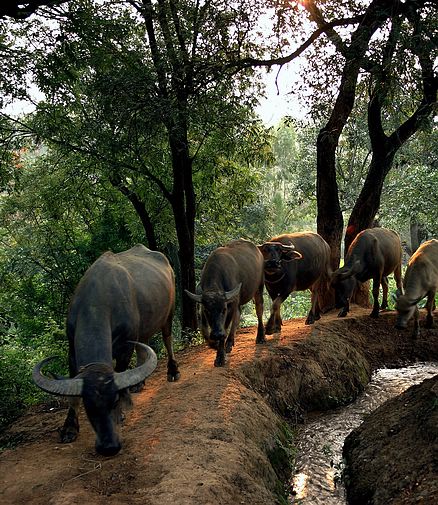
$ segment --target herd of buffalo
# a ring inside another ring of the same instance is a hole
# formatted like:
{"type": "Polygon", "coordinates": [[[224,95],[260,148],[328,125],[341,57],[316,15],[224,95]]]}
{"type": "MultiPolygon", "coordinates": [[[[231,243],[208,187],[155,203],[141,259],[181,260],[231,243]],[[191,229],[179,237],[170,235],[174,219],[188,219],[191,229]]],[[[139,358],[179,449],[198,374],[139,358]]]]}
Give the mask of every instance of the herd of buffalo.
{"type": "MultiPolygon", "coordinates": [[[[438,240],[430,240],[422,244],[409,260],[403,283],[401,278],[402,250],[400,239],[396,232],[382,228],[370,228],[359,233],[348,249],[343,267],[332,272],[330,266],[330,248],[323,238],[316,233],[306,232],[280,235],[259,246],[242,239],[233,241],[213,251],[204,265],[196,293],[186,291],[186,295],[200,304],[200,329],[209,346],[216,350],[215,366],[223,366],[233,345],[242,305],[254,299],[258,321],[256,343],[265,343],[265,335],[281,332],[280,306],[293,291],[311,290],[311,306],[305,324],[311,324],[332,307],[321,306],[320,292],[332,289],[340,318],[348,313],[350,300],[357,285],[372,279],[374,305],[370,316],[378,318],[379,310],[387,307],[388,293],[388,275],[393,272],[397,288],[397,328],[406,328],[409,320],[414,317],[414,337],[419,333],[418,302],[427,296],[426,327],[432,327],[435,293],[438,288],[438,240]],[[270,316],[265,328],[263,322],[263,291],[265,286],[272,300],[270,316]],[[382,305],[378,300],[380,284],[383,292],[382,305]]],[[[173,269],[164,255],[137,244],[129,250],[116,254],[107,251],[90,266],[77,287],[70,305],[67,320],[70,378],[42,375],[42,369],[52,358],[45,359],[33,369],[33,379],[40,388],[52,394],[69,397],[70,406],[61,434],[62,443],[76,440],[79,431],[78,410],[81,398],[88,418],[96,434],[96,451],[107,456],[116,455],[121,447],[117,427],[122,417],[122,409],[130,405],[130,391],[139,391],[158,363],[156,355],[146,343],[156,332],[161,331],[168,356],[167,377],[169,381],[177,381],[180,375],[173,351],[171,330],[175,303],[175,284],[173,269]],[[137,365],[135,369],[127,369],[136,347],[137,365]]]]}

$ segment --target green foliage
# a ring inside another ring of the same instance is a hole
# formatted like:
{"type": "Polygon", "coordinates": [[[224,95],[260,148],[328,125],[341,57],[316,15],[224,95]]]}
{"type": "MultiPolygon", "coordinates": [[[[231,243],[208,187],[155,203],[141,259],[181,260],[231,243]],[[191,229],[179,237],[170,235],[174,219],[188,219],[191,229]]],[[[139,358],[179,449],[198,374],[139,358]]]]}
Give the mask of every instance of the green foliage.
{"type": "Polygon", "coordinates": [[[411,222],[415,222],[426,230],[426,238],[438,237],[438,224],[435,217],[438,213],[438,195],[436,189],[438,182],[438,163],[436,147],[438,140],[437,129],[434,127],[422,132],[407,145],[403,147],[397,158],[395,166],[388,176],[384,188],[380,216],[387,225],[403,232],[407,235],[407,231],[411,222]]]}
{"type": "MultiPolygon", "coordinates": [[[[299,318],[307,316],[311,306],[310,299],[311,294],[309,290],[301,291],[293,292],[283,303],[281,307],[281,315],[283,320],[287,320],[295,318],[299,318]]],[[[257,324],[257,320],[254,303],[248,303],[242,308],[241,319],[241,326],[243,327],[255,325],[257,324]]],[[[272,302],[268,294],[265,291],[264,296],[264,322],[269,317],[271,304],[272,302]]]]}
{"type": "Polygon", "coordinates": [[[288,490],[289,486],[284,484],[289,480],[291,473],[294,460],[296,456],[296,448],[294,444],[295,435],[287,423],[283,422],[280,430],[276,436],[274,445],[268,452],[268,458],[278,478],[276,484],[275,491],[278,504],[288,504],[288,490]]]}
{"type": "Polygon", "coordinates": [[[64,332],[54,320],[48,319],[39,338],[30,338],[19,333],[14,325],[10,325],[7,321],[2,321],[0,340],[0,386],[2,393],[2,401],[0,405],[0,431],[16,418],[27,407],[44,399],[46,395],[33,384],[31,376],[33,366],[42,359],[49,356],[60,356],[58,360],[52,365],[52,371],[63,375],[67,375],[67,349],[64,332]]]}

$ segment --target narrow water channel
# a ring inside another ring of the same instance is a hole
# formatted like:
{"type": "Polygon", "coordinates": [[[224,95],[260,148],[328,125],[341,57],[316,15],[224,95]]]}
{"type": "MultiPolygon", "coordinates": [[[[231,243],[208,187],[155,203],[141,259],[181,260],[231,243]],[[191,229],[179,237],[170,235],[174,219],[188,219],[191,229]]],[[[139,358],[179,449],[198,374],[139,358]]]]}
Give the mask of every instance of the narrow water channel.
{"type": "Polygon", "coordinates": [[[290,498],[290,503],[298,505],[340,505],[346,503],[344,487],[338,480],[342,470],[342,449],[345,438],[353,429],[360,425],[366,415],[373,411],[386,401],[398,395],[413,385],[420,383],[424,380],[438,374],[438,363],[418,363],[407,367],[394,369],[380,369],[373,374],[372,379],[358,399],[350,405],[321,414],[310,416],[300,431],[296,442],[298,453],[295,462],[294,474],[291,481],[292,491],[290,498]]]}

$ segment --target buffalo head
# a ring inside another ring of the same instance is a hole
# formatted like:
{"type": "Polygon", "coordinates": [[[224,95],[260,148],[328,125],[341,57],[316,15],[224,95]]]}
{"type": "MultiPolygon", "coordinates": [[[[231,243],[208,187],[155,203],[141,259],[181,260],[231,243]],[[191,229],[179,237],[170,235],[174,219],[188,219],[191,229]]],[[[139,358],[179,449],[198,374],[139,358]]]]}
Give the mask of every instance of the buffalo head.
{"type": "Polygon", "coordinates": [[[217,349],[218,342],[226,339],[226,329],[230,322],[230,316],[229,311],[237,305],[241,288],[241,282],[233,289],[225,292],[219,291],[207,291],[203,292],[199,286],[197,295],[185,289],[186,294],[192,299],[201,305],[201,327],[203,335],[210,347],[217,349]]]}
{"type": "Polygon", "coordinates": [[[344,316],[348,313],[350,300],[357,285],[357,281],[355,275],[360,269],[360,261],[356,260],[352,266],[345,266],[332,273],[330,285],[335,291],[335,307],[342,309],[339,314],[340,318],[344,316]]]}
{"type": "Polygon", "coordinates": [[[267,274],[274,274],[283,271],[283,263],[301,259],[302,255],[298,252],[292,244],[286,245],[280,242],[267,242],[258,246],[258,247],[262,254],[264,259],[264,269],[267,274]]]}
{"type": "Polygon", "coordinates": [[[129,397],[128,388],[141,382],[155,370],[157,363],[157,358],[154,351],[147,345],[137,342],[130,342],[144,348],[148,356],[145,362],[134,369],[116,373],[110,365],[103,363],[90,363],[80,369],[78,375],[73,378],[48,378],[41,373],[42,368],[55,357],[46,358],[33,368],[33,379],[36,385],[46,392],[56,395],[72,397],[82,397],[87,416],[96,434],[96,451],[102,455],[109,456],[117,454],[121,447],[117,428],[120,418],[119,402],[121,398],[129,397]]]}
{"type": "Polygon", "coordinates": [[[416,310],[417,306],[418,300],[410,300],[406,295],[402,295],[397,298],[396,303],[396,309],[398,313],[395,325],[397,329],[405,329],[409,321],[413,316],[416,310]]]}

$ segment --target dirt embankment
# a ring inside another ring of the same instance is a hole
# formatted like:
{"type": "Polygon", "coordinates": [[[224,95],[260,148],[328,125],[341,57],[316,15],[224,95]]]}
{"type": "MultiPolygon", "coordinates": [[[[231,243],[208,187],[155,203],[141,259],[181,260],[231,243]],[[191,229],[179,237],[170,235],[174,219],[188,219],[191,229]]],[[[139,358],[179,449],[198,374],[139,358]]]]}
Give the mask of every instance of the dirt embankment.
{"type": "Polygon", "coordinates": [[[13,425],[6,436],[22,438],[22,445],[0,454],[0,502],[10,504],[71,504],[214,505],[242,504],[263,505],[278,503],[289,471],[287,463],[290,434],[282,416],[299,421],[306,411],[339,405],[355,397],[368,380],[373,368],[386,363],[403,362],[416,356],[420,359],[438,359],[438,332],[428,329],[413,346],[408,333],[394,330],[394,314],[386,313],[377,321],[368,317],[368,311],[357,309],[342,321],[333,315],[326,315],[312,327],[305,326],[303,319],[285,322],[281,336],[269,337],[266,345],[255,345],[255,328],[240,330],[226,368],[213,368],[214,352],[204,347],[190,349],[178,354],[182,378],[176,383],[166,383],[165,359],[148,381],[145,390],[134,396],[134,409],[128,413],[122,429],[123,450],[117,457],[103,458],[94,453],[94,435],[84,415],[81,419],[81,434],[74,444],[60,445],[56,429],[62,424],[66,410],[32,412],[13,425]]]}
{"type": "Polygon", "coordinates": [[[421,503],[423,505],[436,504],[438,500],[438,375],[410,388],[399,396],[387,402],[368,416],[362,424],[347,437],[344,447],[344,456],[347,462],[346,485],[349,502],[356,505],[365,505],[371,503],[376,505],[421,503]]]}

